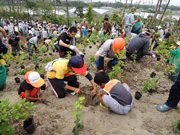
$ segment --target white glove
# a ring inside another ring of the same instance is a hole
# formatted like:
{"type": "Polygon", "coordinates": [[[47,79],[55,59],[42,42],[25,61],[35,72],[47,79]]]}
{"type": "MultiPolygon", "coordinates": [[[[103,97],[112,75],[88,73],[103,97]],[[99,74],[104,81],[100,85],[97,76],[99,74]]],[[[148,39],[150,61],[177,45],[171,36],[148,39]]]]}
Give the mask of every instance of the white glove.
{"type": "Polygon", "coordinates": [[[152,56],[154,59],[156,57],[153,53],[152,56]]]}
{"type": "Polygon", "coordinates": [[[70,49],[75,51],[76,47],[77,46],[70,45],[69,49],[70,47],[70,49]]]}
{"type": "Polygon", "coordinates": [[[80,55],[84,55],[84,53],[80,52],[79,53],[80,55]]]}
{"type": "Polygon", "coordinates": [[[8,39],[3,37],[2,41],[6,43],[7,43],[8,39]]]}

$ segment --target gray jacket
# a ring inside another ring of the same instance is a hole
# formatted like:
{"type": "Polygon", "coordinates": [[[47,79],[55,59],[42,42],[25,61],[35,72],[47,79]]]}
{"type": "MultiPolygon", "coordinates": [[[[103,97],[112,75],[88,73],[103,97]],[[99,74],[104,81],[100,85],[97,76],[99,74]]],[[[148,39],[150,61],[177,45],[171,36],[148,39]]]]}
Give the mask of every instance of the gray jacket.
{"type": "Polygon", "coordinates": [[[132,54],[136,51],[142,48],[143,48],[143,54],[146,55],[152,55],[151,51],[150,53],[149,50],[149,43],[150,41],[148,36],[144,33],[140,33],[140,34],[131,39],[131,40],[126,48],[127,52],[132,53],[132,54]]]}
{"type": "MultiPolygon", "coordinates": [[[[114,39],[108,39],[108,40],[104,42],[104,43],[99,49],[99,56],[104,57],[113,58],[117,58],[115,54],[117,54],[113,52],[113,43],[114,39]]],[[[124,53],[123,59],[127,58],[126,57],[126,53],[124,53]]],[[[125,51],[125,46],[124,49],[125,51]]]]}

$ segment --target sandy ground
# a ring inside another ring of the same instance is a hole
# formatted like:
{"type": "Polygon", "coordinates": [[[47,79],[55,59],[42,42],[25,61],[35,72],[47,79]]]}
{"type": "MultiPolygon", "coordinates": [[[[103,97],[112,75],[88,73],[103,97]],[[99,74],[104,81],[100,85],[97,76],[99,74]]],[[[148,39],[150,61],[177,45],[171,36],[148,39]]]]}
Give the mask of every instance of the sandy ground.
{"type": "MultiPolygon", "coordinates": [[[[157,92],[151,94],[149,93],[145,93],[140,100],[136,100],[134,97],[136,91],[143,87],[143,83],[146,79],[150,77],[151,72],[155,71],[159,75],[164,73],[164,67],[160,66],[161,68],[157,70],[156,66],[160,63],[153,58],[149,57],[144,57],[145,63],[137,63],[134,67],[133,71],[129,72],[129,68],[130,66],[128,60],[126,60],[126,64],[123,75],[124,75],[124,82],[130,86],[132,95],[134,99],[135,103],[135,107],[126,115],[119,115],[110,111],[108,111],[100,107],[98,102],[97,97],[89,98],[89,101],[86,101],[86,106],[83,106],[83,110],[79,112],[83,114],[83,119],[84,129],[80,130],[80,135],[175,135],[174,130],[176,129],[172,126],[172,122],[175,122],[179,117],[180,112],[179,109],[174,109],[170,111],[163,113],[157,111],[156,106],[164,103],[168,99],[169,90],[173,83],[166,75],[161,80],[161,85],[157,87],[157,92]]],[[[48,100],[48,106],[37,101],[35,104],[37,107],[32,115],[33,115],[37,128],[33,135],[73,135],[72,130],[74,126],[73,110],[75,109],[74,105],[73,105],[80,95],[76,95],[74,96],[68,93],[64,99],[57,99],[53,93],[46,80],[47,87],[45,91],[41,91],[42,95],[42,98],[48,100]]],[[[3,95],[0,100],[7,98],[9,98],[11,103],[16,103],[20,98],[18,97],[17,90],[20,84],[16,84],[14,80],[15,76],[13,75],[17,72],[22,70],[20,69],[16,69],[16,65],[14,62],[9,68],[7,79],[7,84],[5,89],[0,92],[3,95]]],[[[90,93],[90,82],[86,78],[82,77],[77,77],[80,83],[80,87],[88,94],[90,93]]],[[[86,64],[92,54],[93,56],[97,50],[96,45],[93,45],[91,49],[87,48],[86,53],[85,60],[86,64]]],[[[15,134],[27,134],[22,128],[22,121],[13,124],[18,132],[15,134]]],[[[25,67],[29,67],[33,64],[32,60],[25,60],[25,67]]],[[[96,69],[94,63],[89,72],[94,76],[96,69]]],[[[49,55],[47,52],[48,56],[42,56],[42,58],[47,57],[58,57],[58,53],[53,53],[53,55],[49,55]]],[[[21,83],[25,77],[22,74],[17,76],[21,78],[21,83]]],[[[98,93],[102,91],[98,88],[98,93]]],[[[44,64],[40,66],[47,65],[44,64]]]]}

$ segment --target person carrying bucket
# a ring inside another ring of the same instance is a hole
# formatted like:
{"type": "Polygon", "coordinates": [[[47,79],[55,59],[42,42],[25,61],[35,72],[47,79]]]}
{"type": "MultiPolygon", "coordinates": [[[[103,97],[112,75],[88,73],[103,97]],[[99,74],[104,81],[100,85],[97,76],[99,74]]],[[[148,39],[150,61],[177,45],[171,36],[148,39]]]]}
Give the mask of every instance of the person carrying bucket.
{"type": "Polygon", "coordinates": [[[95,83],[102,88],[102,93],[98,94],[97,96],[100,101],[100,105],[104,108],[107,108],[108,110],[112,110],[112,111],[117,113],[120,114],[127,114],[134,106],[134,102],[131,93],[131,91],[128,85],[124,83],[122,85],[120,81],[115,79],[111,80],[109,78],[108,74],[103,71],[102,71],[100,72],[99,72],[95,75],[94,80],[95,83]]]}
{"type": "MultiPolygon", "coordinates": [[[[124,49],[125,51],[125,42],[123,38],[118,38],[114,39],[109,39],[106,41],[104,43],[99,49],[96,53],[95,56],[95,65],[96,65],[98,70],[104,70],[104,57],[112,58],[114,59],[110,61],[112,65],[116,65],[118,63],[118,59],[117,58],[116,53],[121,53],[124,49]]],[[[125,61],[126,55],[125,52],[122,60],[124,63],[125,61]]]]}
{"type": "Polygon", "coordinates": [[[41,85],[42,87],[45,83],[45,82],[40,76],[38,72],[32,71],[30,71],[25,74],[25,79],[21,84],[18,91],[19,96],[23,99],[26,98],[27,101],[40,101],[40,102],[44,100],[41,98],[40,97],[40,93],[41,85]]]}

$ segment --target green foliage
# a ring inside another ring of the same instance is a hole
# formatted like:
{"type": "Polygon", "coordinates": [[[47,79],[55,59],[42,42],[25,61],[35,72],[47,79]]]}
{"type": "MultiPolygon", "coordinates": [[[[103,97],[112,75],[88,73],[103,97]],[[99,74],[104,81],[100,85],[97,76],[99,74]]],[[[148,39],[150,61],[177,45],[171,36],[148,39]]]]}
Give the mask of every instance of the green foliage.
{"type": "Polygon", "coordinates": [[[20,100],[19,99],[18,103],[12,104],[10,104],[9,99],[5,99],[7,100],[1,100],[0,107],[0,134],[3,135],[13,135],[15,132],[13,128],[13,127],[10,126],[10,121],[15,119],[18,120],[23,119],[21,118],[26,119],[29,115],[30,114],[34,112],[32,111],[35,107],[33,102],[29,103],[31,102],[26,102],[26,99],[20,100]]]}
{"type": "Polygon", "coordinates": [[[25,59],[26,59],[26,53],[21,51],[18,53],[20,53],[19,62],[21,66],[23,64],[25,59]]]}
{"type": "Polygon", "coordinates": [[[41,65],[43,63],[47,63],[54,60],[55,58],[56,60],[56,57],[52,58],[48,57],[49,58],[45,58],[40,61],[41,65]]]}
{"type": "Polygon", "coordinates": [[[88,7],[87,12],[85,15],[85,16],[87,19],[89,24],[91,24],[91,22],[92,22],[95,15],[94,11],[93,10],[93,5],[91,3],[88,7]]]}
{"type": "Polygon", "coordinates": [[[43,67],[41,67],[37,69],[37,72],[40,74],[44,74],[45,72],[45,68],[43,67]]]}
{"type": "Polygon", "coordinates": [[[26,69],[16,73],[15,75],[25,75],[28,71],[32,71],[33,70],[33,66],[29,67],[31,68],[26,68],[26,69]]]}
{"type": "Polygon", "coordinates": [[[72,52],[71,51],[67,51],[67,59],[70,59],[71,57],[72,52]]]}
{"type": "Polygon", "coordinates": [[[118,59],[118,63],[114,66],[113,65],[113,69],[109,74],[110,79],[121,79],[119,80],[123,81],[122,76],[121,77],[119,76],[123,71],[122,67],[124,66],[124,62],[122,61],[125,51],[124,49],[121,53],[117,53],[116,55],[118,59]]]}
{"type": "Polygon", "coordinates": [[[132,54],[134,55],[131,55],[132,60],[130,62],[129,60],[130,66],[130,72],[133,70],[134,66],[135,63],[136,65],[136,59],[137,55],[136,54],[132,54]]]}
{"type": "Polygon", "coordinates": [[[156,86],[159,85],[160,85],[160,79],[164,76],[161,75],[157,78],[153,77],[155,78],[148,78],[144,83],[144,87],[142,88],[140,88],[140,93],[143,94],[143,92],[147,92],[151,90],[155,91],[156,90],[156,86]]]}
{"type": "Polygon", "coordinates": [[[178,119],[177,122],[173,122],[172,125],[175,126],[176,126],[175,133],[180,133],[180,119],[178,119]]]}
{"type": "Polygon", "coordinates": [[[75,12],[74,10],[74,14],[75,14],[81,18],[83,18],[84,14],[83,13],[83,7],[84,9],[83,5],[79,5],[78,7],[77,5],[75,12]]]}
{"type": "Polygon", "coordinates": [[[34,61],[34,63],[32,63],[36,66],[40,64],[39,63],[38,61],[39,55],[38,54],[34,52],[32,56],[32,57],[34,61]]]}
{"type": "Polygon", "coordinates": [[[93,62],[94,64],[95,58],[93,54],[91,57],[90,55],[90,59],[87,64],[87,68],[90,68],[92,65],[93,62]]]}
{"type": "Polygon", "coordinates": [[[73,131],[74,135],[79,135],[79,129],[85,128],[83,127],[85,126],[81,123],[80,122],[82,119],[82,114],[80,114],[79,115],[78,110],[82,110],[83,106],[80,104],[84,102],[85,98],[86,97],[80,97],[78,102],[77,100],[74,104],[74,105],[76,108],[73,112],[73,117],[77,119],[74,121],[75,125],[73,128],[73,131]]]}

